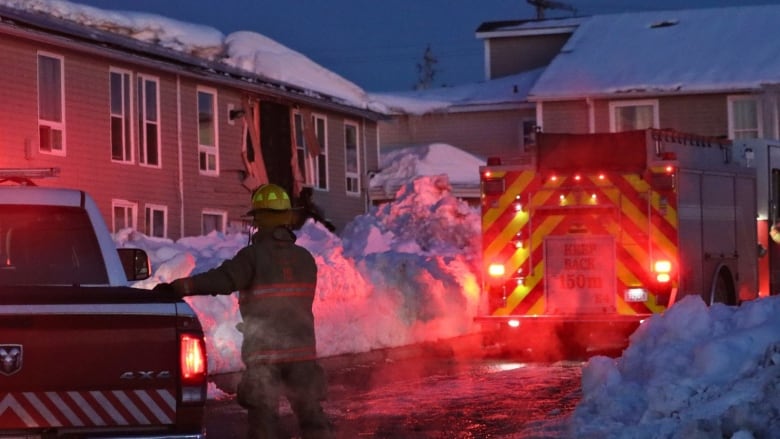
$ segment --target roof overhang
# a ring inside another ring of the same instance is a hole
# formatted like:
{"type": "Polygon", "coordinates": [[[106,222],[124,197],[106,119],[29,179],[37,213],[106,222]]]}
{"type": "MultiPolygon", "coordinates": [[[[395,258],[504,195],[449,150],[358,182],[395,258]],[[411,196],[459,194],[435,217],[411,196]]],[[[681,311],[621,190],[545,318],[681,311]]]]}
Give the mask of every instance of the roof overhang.
{"type": "Polygon", "coordinates": [[[577,25],[570,25],[568,26],[561,26],[541,28],[518,29],[506,30],[498,30],[482,32],[477,32],[476,37],[480,39],[491,39],[500,38],[521,37],[547,35],[570,34],[577,30],[577,25]]]}
{"type": "Polygon", "coordinates": [[[751,93],[763,89],[759,87],[754,88],[748,87],[741,88],[694,90],[658,91],[634,92],[626,92],[622,93],[618,92],[608,92],[570,95],[559,95],[547,96],[541,95],[537,96],[529,95],[528,99],[530,103],[549,102],[573,101],[584,100],[606,100],[629,99],[644,99],[686,95],[684,96],[697,95],[724,94],[735,93],[751,93]]]}
{"type": "Polygon", "coordinates": [[[432,115],[437,115],[461,113],[475,113],[484,112],[507,111],[530,110],[534,110],[536,104],[529,102],[509,102],[511,103],[459,104],[454,104],[450,106],[440,108],[422,113],[418,113],[402,111],[392,111],[386,118],[388,119],[399,116],[422,117],[432,115]]]}

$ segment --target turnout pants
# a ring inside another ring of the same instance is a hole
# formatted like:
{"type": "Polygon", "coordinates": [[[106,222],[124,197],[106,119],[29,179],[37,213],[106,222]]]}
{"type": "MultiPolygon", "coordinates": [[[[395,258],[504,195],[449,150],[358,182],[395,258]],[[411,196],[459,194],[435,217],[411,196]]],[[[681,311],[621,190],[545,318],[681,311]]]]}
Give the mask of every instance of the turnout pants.
{"type": "Polygon", "coordinates": [[[327,385],[324,371],[316,361],[253,365],[245,370],[238,387],[238,403],[248,410],[248,439],[273,439],[291,436],[282,434],[279,423],[279,401],[282,396],[287,398],[298,421],[303,439],[329,439],[333,437],[329,422],[322,409],[321,402],[325,399],[327,385]]]}

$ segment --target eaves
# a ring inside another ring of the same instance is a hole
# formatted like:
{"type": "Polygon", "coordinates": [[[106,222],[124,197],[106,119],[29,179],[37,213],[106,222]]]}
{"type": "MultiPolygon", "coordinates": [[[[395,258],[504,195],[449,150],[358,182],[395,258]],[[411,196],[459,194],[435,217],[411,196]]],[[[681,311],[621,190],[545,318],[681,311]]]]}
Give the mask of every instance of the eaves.
{"type": "Polygon", "coordinates": [[[349,104],[338,98],[292,84],[270,79],[260,74],[232,67],[223,63],[212,61],[121,35],[45,16],[0,6],[0,33],[44,43],[63,48],[142,66],[177,75],[198,79],[206,79],[214,83],[253,93],[261,93],[277,99],[291,101],[375,121],[385,118],[383,114],[349,104]]]}
{"type": "Polygon", "coordinates": [[[689,90],[630,91],[622,92],[600,92],[587,94],[555,95],[529,95],[528,100],[534,103],[585,100],[604,100],[627,99],[642,99],[677,96],[704,95],[734,93],[740,93],[755,92],[761,89],[758,87],[741,87],[737,88],[720,88],[689,90]]]}
{"type": "Polygon", "coordinates": [[[476,33],[476,37],[480,39],[492,39],[516,37],[536,36],[543,35],[572,34],[578,27],[573,25],[571,26],[527,29],[505,30],[500,31],[480,32],[476,33]]]}
{"type": "Polygon", "coordinates": [[[445,112],[450,113],[466,113],[481,112],[500,111],[523,110],[535,109],[535,103],[527,102],[513,102],[511,103],[499,103],[477,104],[472,104],[456,105],[447,108],[445,112]]]}
{"type": "Polygon", "coordinates": [[[429,115],[435,115],[459,113],[475,113],[482,112],[505,111],[530,110],[535,109],[536,104],[528,102],[509,102],[511,103],[459,104],[454,104],[422,113],[406,111],[393,111],[388,115],[388,119],[399,116],[412,116],[421,117],[429,115]]]}

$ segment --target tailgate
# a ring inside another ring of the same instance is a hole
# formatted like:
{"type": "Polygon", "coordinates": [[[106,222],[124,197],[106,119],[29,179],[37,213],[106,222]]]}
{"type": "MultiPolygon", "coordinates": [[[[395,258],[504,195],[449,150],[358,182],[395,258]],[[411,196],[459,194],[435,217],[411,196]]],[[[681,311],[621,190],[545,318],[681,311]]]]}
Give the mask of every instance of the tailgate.
{"type": "Polygon", "coordinates": [[[176,303],[150,300],[153,295],[149,291],[126,288],[2,287],[0,292],[0,425],[3,429],[57,427],[92,427],[173,424],[176,419],[178,353],[176,303]]]}

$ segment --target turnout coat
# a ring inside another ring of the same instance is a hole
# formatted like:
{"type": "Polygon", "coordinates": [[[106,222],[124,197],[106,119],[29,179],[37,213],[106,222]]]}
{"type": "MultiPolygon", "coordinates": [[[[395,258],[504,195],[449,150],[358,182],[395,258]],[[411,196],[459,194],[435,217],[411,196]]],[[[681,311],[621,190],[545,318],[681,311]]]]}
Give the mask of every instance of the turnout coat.
{"type": "Polygon", "coordinates": [[[283,226],[270,229],[262,229],[252,236],[251,244],[243,248],[231,259],[225,261],[218,267],[197,275],[175,281],[174,290],[185,295],[230,294],[234,291],[239,291],[239,307],[243,322],[239,324],[239,330],[243,332],[242,359],[247,366],[262,364],[312,360],[316,358],[316,341],[312,306],[316,288],[317,272],[316,262],[309,251],[295,243],[296,237],[292,231],[283,226]]]}

